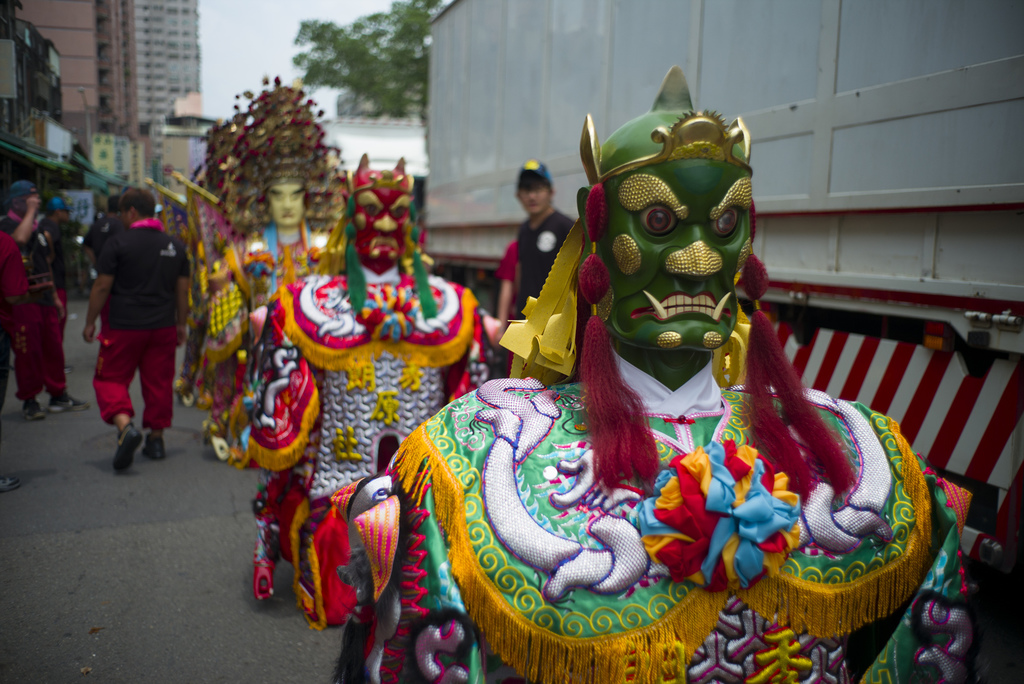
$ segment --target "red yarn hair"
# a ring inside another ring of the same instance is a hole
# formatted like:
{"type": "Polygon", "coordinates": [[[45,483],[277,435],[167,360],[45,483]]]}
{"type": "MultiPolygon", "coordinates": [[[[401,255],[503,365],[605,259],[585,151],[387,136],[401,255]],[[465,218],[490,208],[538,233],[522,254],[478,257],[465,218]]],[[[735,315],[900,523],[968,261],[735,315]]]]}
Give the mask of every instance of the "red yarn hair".
{"type": "MultiPolygon", "coordinates": [[[[627,480],[638,479],[648,486],[652,485],[659,469],[657,449],[647,423],[643,402],[637,393],[624,382],[618,368],[611,338],[602,320],[591,309],[605,296],[610,286],[610,277],[604,262],[593,252],[584,261],[579,274],[579,300],[577,326],[578,377],[585,389],[584,395],[591,446],[595,455],[595,476],[605,487],[612,488],[627,480]],[[583,329],[582,341],[578,332],[583,329]]],[[[603,184],[596,184],[589,193],[585,210],[588,233],[592,243],[600,240],[606,232],[608,212],[603,184]]]]}
{"type": "MultiPolygon", "coordinates": [[[[790,477],[794,489],[804,500],[809,495],[813,479],[811,471],[791,431],[795,431],[809,451],[812,459],[821,465],[827,478],[837,492],[842,492],[853,484],[853,472],[834,435],[828,428],[815,408],[805,400],[801,382],[794,368],[784,353],[773,328],[765,314],[758,309],[752,313],[746,364],[746,387],[750,397],[753,432],[760,448],[790,477]],[[773,397],[778,398],[781,410],[789,423],[784,422],[773,397]]],[[[769,281],[766,269],[758,257],[751,255],[744,266],[742,284],[748,298],[755,301],[760,300],[766,292],[769,281]]],[[[750,212],[752,238],[756,225],[756,213],[752,203],[750,212]]]]}
{"type": "MultiPolygon", "coordinates": [[[[625,383],[619,371],[611,338],[603,322],[591,310],[607,293],[611,282],[605,262],[593,253],[586,257],[579,271],[577,321],[577,378],[583,385],[589,435],[595,458],[596,478],[609,489],[635,477],[650,487],[660,467],[656,445],[647,422],[643,401],[633,388],[625,383]]],[[[805,400],[799,378],[783,352],[771,324],[762,311],[752,313],[747,358],[747,389],[750,399],[753,434],[759,448],[790,476],[793,490],[806,500],[815,477],[791,431],[797,434],[838,493],[853,485],[853,473],[836,439],[813,406],[805,400]]],[[[596,184],[588,194],[585,210],[588,234],[592,243],[601,240],[607,231],[608,211],[603,184],[596,184]]],[[[753,254],[744,265],[742,284],[749,298],[756,301],[764,297],[769,281],[764,264],[753,254]]],[[[751,238],[756,226],[754,206],[750,206],[751,238]]]]}

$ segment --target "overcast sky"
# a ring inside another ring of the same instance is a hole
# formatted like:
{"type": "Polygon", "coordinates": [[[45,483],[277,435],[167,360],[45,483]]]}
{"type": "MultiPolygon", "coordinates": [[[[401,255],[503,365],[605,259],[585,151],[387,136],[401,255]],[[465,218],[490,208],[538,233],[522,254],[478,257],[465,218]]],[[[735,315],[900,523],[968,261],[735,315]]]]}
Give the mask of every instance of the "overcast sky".
{"type": "MultiPolygon", "coordinates": [[[[201,81],[204,115],[210,118],[228,118],[233,112],[234,96],[246,90],[258,92],[264,75],[272,79],[276,76],[289,83],[302,74],[292,65],[292,57],[302,50],[294,42],[301,21],[311,19],[332,21],[340,25],[347,25],[361,16],[387,10],[393,0],[302,0],[298,3],[279,0],[199,0],[199,25],[201,52],[201,81]]],[[[312,96],[329,117],[335,116],[336,91],[322,88],[313,92],[312,96]]]]}

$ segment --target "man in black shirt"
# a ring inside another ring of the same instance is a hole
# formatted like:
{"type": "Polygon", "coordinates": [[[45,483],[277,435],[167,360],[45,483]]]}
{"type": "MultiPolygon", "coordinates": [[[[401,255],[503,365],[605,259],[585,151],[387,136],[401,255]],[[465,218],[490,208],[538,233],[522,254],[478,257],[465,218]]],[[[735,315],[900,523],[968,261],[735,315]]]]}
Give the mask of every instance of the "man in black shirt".
{"type": "Polygon", "coordinates": [[[189,267],[185,244],[165,234],[162,222],[154,218],[155,201],[148,191],[131,187],[120,198],[121,216],[128,229],[110,239],[104,247],[97,265],[98,276],[93,286],[83,337],[88,343],[95,339],[95,320],[110,297],[109,319],[100,336],[101,345],[93,383],[102,418],[118,429],[118,443],[113,462],[116,471],[129,467],[142,438],[131,422],[134,413],[128,389],[138,369],[144,402],[143,427],[150,430],[143,453],[153,459],[164,459],[163,430],[171,425],[173,407],[172,396],[176,346],[184,343],[187,333],[187,309],[189,282],[189,267]]]}
{"type": "Polygon", "coordinates": [[[70,218],[69,208],[61,197],[57,196],[50,199],[46,209],[46,216],[39,221],[39,230],[45,231],[49,241],[52,259],[50,264],[56,296],[61,302],[63,310],[59,328],[61,343],[63,341],[67,318],[66,270],[61,237],[61,224],[68,222],[70,218]]]}
{"type": "Polygon", "coordinates": [[[529,297],[538,297],[559,250],[573,224],[573,220],[557,211],[552,204],[554,193],[551,176],[545,165],[536,160],[528,160],[519,173],[517,196],[528,216],[518,230],[518,259],[517,272],[518,290],[515,314],[520,315],[529,297]]]}
{"type": "Polygon", "coordinates": [[[40,420],[46,416],[35,397],[45,388],[50,393],[49,412],[86,410],[90,404],[71,397],[66,390],[65,366],[60,330],[60,320],[64,315],[63,303],[54,298],[50,265],[51,246],[46,232],[38,228],[36,218],[40,201],[38,191],[33,183],[23,180],[12,183],[7,196],[7,215],[0,218],[0,230],[10,235],[18,245],[24,261],[30,266],[32,277],[28,290],[43,294],[30,302],[15,305],[13,311],[14,332],[12,340],[15,357],[15,372],[18,388],[15,396],[23,401],[22,413],[26,420],[40,420]]]}
{"type": "Polygon", "coordinates": [[[91,263],[95,267],[101,255],[106,241],[123,231],[124,227],[118,215],[119,195],[110,195],[108,199],[107,212],[98,214],[83,240],[82,246],[91,263]]]}

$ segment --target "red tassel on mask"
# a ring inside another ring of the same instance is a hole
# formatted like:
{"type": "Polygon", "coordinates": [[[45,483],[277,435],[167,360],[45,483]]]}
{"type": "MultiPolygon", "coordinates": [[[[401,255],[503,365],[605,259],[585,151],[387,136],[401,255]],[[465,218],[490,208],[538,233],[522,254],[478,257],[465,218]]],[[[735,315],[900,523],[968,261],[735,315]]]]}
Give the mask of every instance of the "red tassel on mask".
{"type": "Polygon", "coordinates": [[[604,236],[607,231],[608,217],[608,209],[603,184],[599,183],[594,185],[588,195],[585,207],[585,215],[588,232],[591,242],[599,242],[604,236]]]}
{"type": "MultiPolygon", "coordinates": [[[[755,435],[761,447],[792,479],[795,491],[805,498],[810,494],[812,475],[790,430],[795,431],[810,452],[813,459],[823,467],[827,478],[838,494],[853,485],[853,473],[835,435],[828,428],[815,408],[805,400],[802,386],[794,368],[784,353],[773,328],[765,314],[758,310],[750,317],[751,327],[748,345],[747,368],[747,386],[751,400],[751,415],[755,435]],[[781,410],[788,420],[788,426],[781,418],[772,397],[773,390],[781,405],[781,410]]],[[[743,281],[747,297],[756,300],[764,296],[768,283],[767,271],[757,256],[751,256],[744,267],[743,281]]]]}

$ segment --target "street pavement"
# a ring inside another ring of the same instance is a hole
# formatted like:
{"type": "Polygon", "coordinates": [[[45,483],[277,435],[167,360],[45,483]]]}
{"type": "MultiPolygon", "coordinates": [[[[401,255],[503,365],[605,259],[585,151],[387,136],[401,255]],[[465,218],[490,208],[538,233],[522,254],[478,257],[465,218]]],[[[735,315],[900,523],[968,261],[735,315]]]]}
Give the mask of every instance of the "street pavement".
{"type": "MultiPolygon", "coordinates": [[[[69,392],[92,403],[88,411],[48,415],[44,421],[24,421],[12,371],[2,413],[3,439],[0,473],[20,476],[21,488],[0,494],[0,683],[119,682],[329,682],[340,644],[339,630],[312,631],[296,606],[290,566],[282,561],[276,570],[274,598],[258,603],[251,594],[252,554],[256,530],[250,502],[256,490],[256,470],[240,471],[216,460],[211,448],[201,443],[202,412],[175,405],[174,427],[166,432],[167,459],[153,462],[138,451],[131,469],[116,475],[111,466],[117,435],[100,419],[91,382],[98,347],[82,341],[86,302],[72,300],[65,342],[67,361],[75,367],[68,377],[69,392]]],[[[141,428],[142,401],[137,378],[132,387],[137,427],[141,428]]]]}
{"type": "MultiPolygon", "coordinates": [[[[68,377],[69,392],[93,404],[86,412],[48,415],[44,421],[23,421],[12,372],[2,415],[3,437],[0,473],[18,475],[22,487],[0,495],[0,683],[103,682],[245,683],[328,682],[339,647],[339,630],[311,631],[296,605],[290,565],[280,562],[275,575],[276,596],[258,603],[251,594],[251,556],[256,532],[250,504],[256,487],[256,471],[240,471],[216,460],[210,447],[201,444],[201,411],[175,406],[174,427],[166,432],[167,459],[152,462],[138,451],[133,466],[124,474],[114,474],[111,463],[116,440],[114,430],[100,420],[91,383],[97,348],[81,340],[86,302],[72,300],[65,342],[67,361],[75,367],[68,377]]],[[[1024,569],[1007,576],[976,565],[973,572],[980,589],[974,601],[984,633],[979,663],[991,683],[1016,682],[1023,662],[1024,569]]],[[[137,379],[131,390],[141,428],[141,400],[137,379]]]]}

